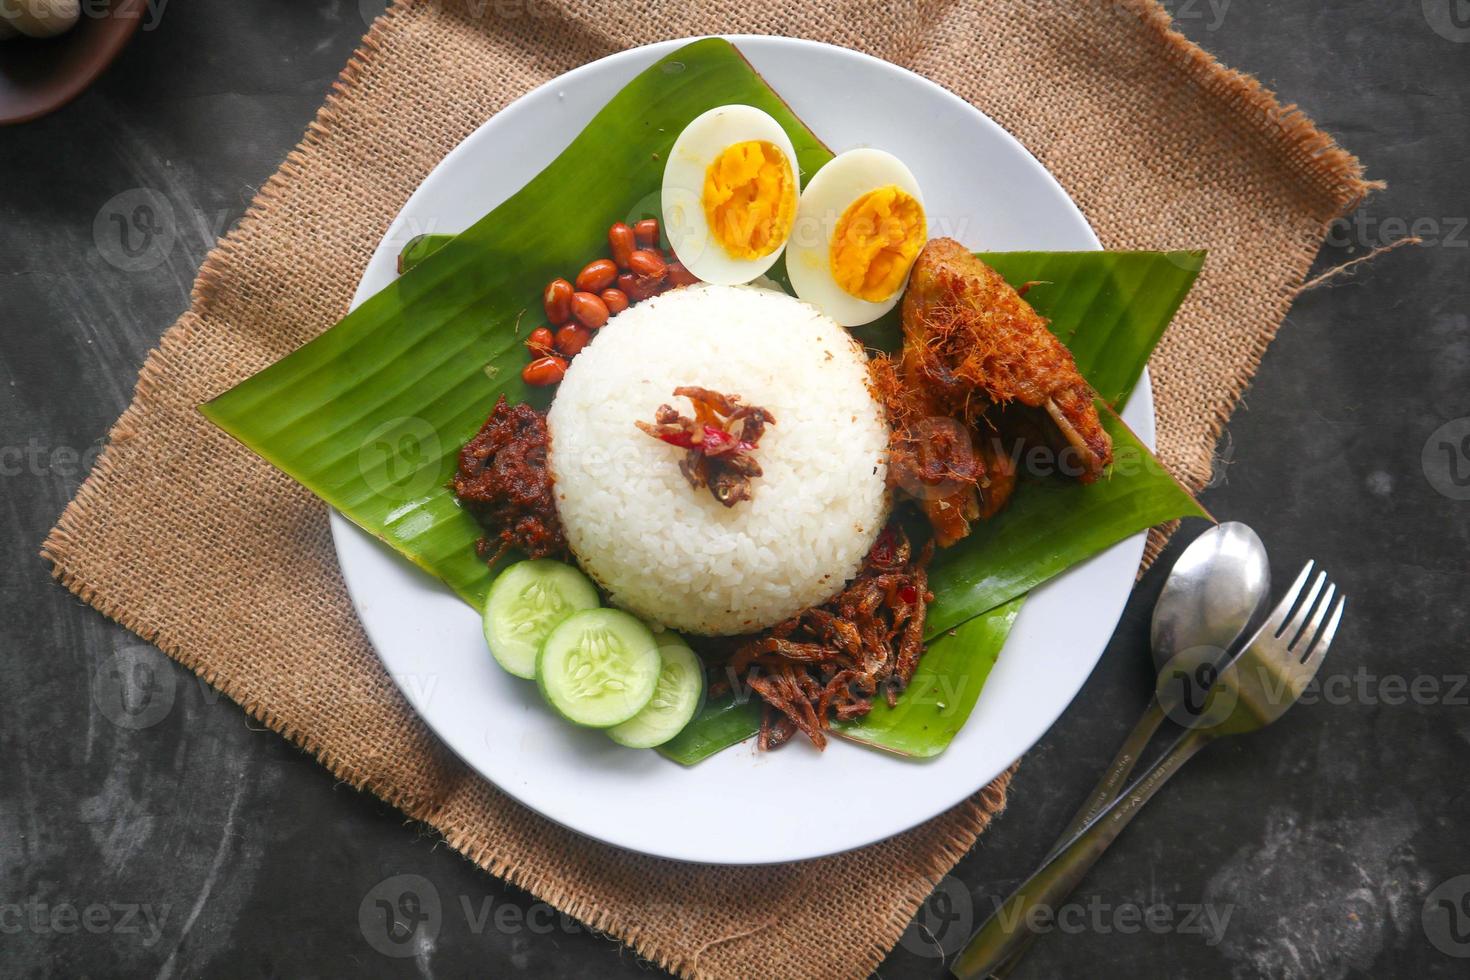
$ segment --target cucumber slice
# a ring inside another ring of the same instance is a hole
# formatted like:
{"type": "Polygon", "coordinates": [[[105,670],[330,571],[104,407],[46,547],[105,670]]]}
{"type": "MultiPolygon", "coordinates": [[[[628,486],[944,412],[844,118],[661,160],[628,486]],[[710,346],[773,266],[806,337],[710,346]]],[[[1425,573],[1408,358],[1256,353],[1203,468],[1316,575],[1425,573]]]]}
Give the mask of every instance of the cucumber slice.
{"type": "Polygon", "coordinates": [[[630,720],[608,730],[607,734],[617,743],[633,748],[651,748],[664,743],[678,734],[701,709],[705,699],[705,671],[703,662],[676,634],[662,634],[657,638],[661,664],[655,691],[648,705],[630,720]]]}
{"type": "Polygon", "coordinates": [[[543,696],[558,713],[575,724],[606,729],[631,719],[651,701],[659,676],[661,660],[654,636],[646,626],[630,614],[615,609],[596,609],[576,613],[559,625],[547,636],[537,660],[536,679],[543,696]]]}
{"type": "Polygon", "coordinates": [[[536,659],[542,644],[553,629],[576,612],[597,608],[600,604],[597,591],[589,579],[573,566],[548,559],[521,561],[505,569],[493,583],[486,601],[483,620],[484,635],[494,658],[509,673],[528,680],[535,676],[536,659]]]}

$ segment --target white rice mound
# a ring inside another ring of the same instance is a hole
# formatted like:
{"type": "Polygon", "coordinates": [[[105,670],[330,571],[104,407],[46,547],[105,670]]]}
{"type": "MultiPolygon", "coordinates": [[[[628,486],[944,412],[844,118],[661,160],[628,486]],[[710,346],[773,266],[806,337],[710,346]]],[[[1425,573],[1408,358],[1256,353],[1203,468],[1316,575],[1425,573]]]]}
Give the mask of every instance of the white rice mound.
{"type": "Polygon", "coordinates": [[[829,598],[855,574],[887,517],[886,454],[889,432],[883,410],[869,391],[865,351],[845,330],[815,308],[782,293],[754,287],[700,285],[670,291],[615,316],[572,362],[549,411],[550,459],[559,514],[579,564],[609,595],[612,602],[654,625],[704,635],[729,635],[760,630],[829,598]],[[652,422],[658,407],[665,402],[690,417],[690,402],[672,391],[685,384],[707,387],[769,410],[775,417],[754,452],[764,474],[753,481],[753,499],[725,508],[705,489],[693,490],[678,469],[683,451],[641,432],[635,421],[652,422]]]}

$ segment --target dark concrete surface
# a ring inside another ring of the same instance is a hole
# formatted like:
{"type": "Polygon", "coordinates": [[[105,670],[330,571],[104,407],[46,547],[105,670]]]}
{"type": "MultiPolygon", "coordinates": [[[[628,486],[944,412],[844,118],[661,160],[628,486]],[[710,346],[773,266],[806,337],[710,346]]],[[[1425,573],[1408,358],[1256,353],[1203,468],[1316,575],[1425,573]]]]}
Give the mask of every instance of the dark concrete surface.
{"type": "MultiPolygon", "coordinates": [[[[0,576],[0,975],[319,976],[649,976],[657,970],[476,869],[376,799],[337,785],[309,758],[50,582],[36,550],[128,399],[143,356],[184,306],[196,266],[297,139],[380,2],[198,0],[168,6],[91,92],[57,116],[0,134],[0,478],[5,555],[0,576]],[[124,193],[162,195],[176,218],[165,262],[132,272],[93,237],[124,193]],[[408,959],[383,956],[358,914],[401,875],[443,910],[437,938],[408,959]],[[139,662],[158,668],[134,715],[117,712],[110,669],[139,662]]],[[[1214,746],[1159,796],[1077,892],[1067,931],[1042,938],[1017,977],[1464,977],[1470,962],[1470,831],[1467,827],[1470,601],[1470,468],[1470,195],[1470,5],[1463,0],[1175,0],[1180,26],[1229,64],[1254,73],[1344,141],[1389,188],[1335,232],[1323,269],[1414,230],[1427,244],[1388,255],[1297,302],[1223,443],[1219,478],[1204,499],[1216,515],[1250,521],[1268,542],[1279,582],[1307,555],[1326,561],[1353,599],[1348,622],[1326,670],[1338,679],[1268,733],[1214,746]]],[[[1156,569],[1140,586],[1104,659],[1070,711],[1029,756],[1014,785],[1011,808],[939,890],[881,971],[882,977],[941,977],[935,945],[947,949],[1034,865],[1141,709],[1152,680],[1143,649],[1148,614],[1163,577],[1156,569]]]]}

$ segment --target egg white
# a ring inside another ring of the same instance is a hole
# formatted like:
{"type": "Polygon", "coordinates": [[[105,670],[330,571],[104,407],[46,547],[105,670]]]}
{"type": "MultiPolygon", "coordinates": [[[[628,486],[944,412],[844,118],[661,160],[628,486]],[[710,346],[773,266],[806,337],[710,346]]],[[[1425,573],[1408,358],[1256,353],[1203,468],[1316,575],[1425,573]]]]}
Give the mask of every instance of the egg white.
{"type": "Polygon", "coordinates": [[[782,254],[785,241],[767,255],[748,260],[732,257],[712,234],[702,202],[702,192],[708,168],[725,149],[743,141],[764,141],[775,145],[785,156],[791,168],[794,186],[799,180],[795,150],[784,129],[768,114],[752,106],[733,104],[710,109],[696,118],[680,133],[671,150],[664,171],[661,198],[663,227],[671,247],[684,266],[702,281],[725,285],[744,284],[766,272],[782,254]]]}
{"type": "Polygon", "coordinates": [[[863,148],[843,152],[823,166],[810,180],[799,200],[793,231],[786,248],[788,277],[797,296],[819,308],[843,326],[867,324],[893,309],[907,284],[907,277],[891,295],[880,302],[867,301],[849,293],[835,281],[830,265],[830,247],[838,223],[850,205],[867,193],[893,184],[925,206],[917,180],[905,164],[893,155],[877,149],[863,148]]]}

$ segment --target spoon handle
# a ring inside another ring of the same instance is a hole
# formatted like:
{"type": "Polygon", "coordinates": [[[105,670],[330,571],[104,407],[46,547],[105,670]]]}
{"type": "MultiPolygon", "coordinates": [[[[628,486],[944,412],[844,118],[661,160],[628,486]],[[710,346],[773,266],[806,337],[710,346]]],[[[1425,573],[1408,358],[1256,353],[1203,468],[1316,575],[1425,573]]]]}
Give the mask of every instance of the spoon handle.
{"type": "Polygon", "coordinates": [[[1185,732],[1162,757],[1058,854],[1018,887],[993,913],[951,965],[950,972],[959,980],[980,980],[994,975],[995,969],[1013,962],[1047,924],[1058,916],[1064,901],[1141,808],[1197,751],[1216,736],[1213,732],[1193,728],[1185,732]]]}
{"type": "MultiPolygon", "coordinates": [[[[1043,863],[1049,862],[1060,854],[1075,837],[1101,812],[1118,797],[1147,745],[1166,717],[1157,699],[1154,696],[1088,798],[1053,844],[1043,863]]],[[[990,971],[990,976],[999,980],[1009,975],[1021,959],[1024,949],[1019,949],[1005,961],[990,971]]]]}
{"type": "Polygon", "coordinates": [[[1164,720],[1165,716],[1158,699],[1154,696],[1086,801],[1054,843],[1046,856],[1048,861],[1064,850],[1074,837],[1120,795],[1146,747],[1164,720]]]}

